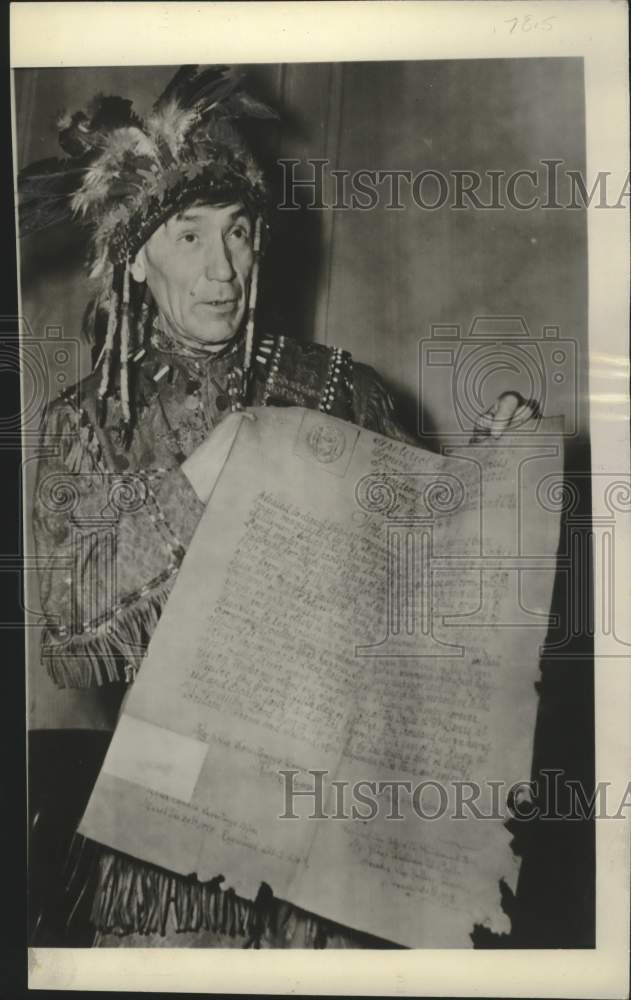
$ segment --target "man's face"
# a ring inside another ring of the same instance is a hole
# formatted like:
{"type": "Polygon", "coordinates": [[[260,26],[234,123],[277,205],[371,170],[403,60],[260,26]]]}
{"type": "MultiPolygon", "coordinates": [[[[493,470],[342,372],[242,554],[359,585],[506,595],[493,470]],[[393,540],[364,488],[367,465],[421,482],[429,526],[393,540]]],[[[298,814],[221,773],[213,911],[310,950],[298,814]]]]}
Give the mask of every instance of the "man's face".
{"type": "Polygon", "coordinates": [[[173,216],[155,232],[139,252],[132,266],[132,274],[137,281],[146,280],[169,332],[185,345],[220,349],[238,333],[245,315],[253,258],[251,222],[242,205],[234,204],[225,207],[195,205],[173,216]]]}

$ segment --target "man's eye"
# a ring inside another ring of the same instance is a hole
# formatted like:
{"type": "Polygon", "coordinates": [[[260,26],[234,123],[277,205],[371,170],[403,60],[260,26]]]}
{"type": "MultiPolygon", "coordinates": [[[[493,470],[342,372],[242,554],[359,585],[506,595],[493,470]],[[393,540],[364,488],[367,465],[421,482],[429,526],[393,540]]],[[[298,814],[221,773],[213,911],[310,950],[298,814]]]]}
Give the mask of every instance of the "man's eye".
{"type": "Polygon", "coordinates": [[[198,237],[196,233],[188,232],[183,234],[178,238],[182,241],[190,244],[194,244],[198,241],[198,237]]]}
{"type": "Polygon", "coordinates": [[[248,240],[250,235],[249,231],[246,227],[241,225],[237,225],[229,232],[229,237],[234,238],[238,241],[243,241],[248,240]]]}

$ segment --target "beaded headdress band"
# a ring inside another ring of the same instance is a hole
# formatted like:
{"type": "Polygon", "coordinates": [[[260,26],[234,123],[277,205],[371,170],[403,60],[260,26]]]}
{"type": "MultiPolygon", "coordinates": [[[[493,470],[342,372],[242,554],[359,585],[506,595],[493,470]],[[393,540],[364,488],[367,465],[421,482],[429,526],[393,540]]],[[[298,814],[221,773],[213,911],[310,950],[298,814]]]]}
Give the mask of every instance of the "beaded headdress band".
{"type": "Polygon", "coordinates": [[[268,198],[264,177],[233,121],[240,118],[276,118],[276,113],[244,91],[240,75],[224,67],[199,68],[185,65],[175,75],[144,120],[132,110],[132,101],[98,94],[86,109],[58,119],[59,140],[67,158],[42,160],[19,173],[20,235],[25,235],[71,217],[89,226],[91,238],[90,277],[101,279],[100,305],[107,308],[108,320],[104,346],[99,359],[102,369],[98,393],[99,411],[103,420],[110,385],[112,361],[117,344],[120,358],[120,390],[125,438],[130,442],[132,421],[128,372],[130,349],[130,266],[137,251],[166,219],[195,200],[216,204],[242,203],[255,221],[254,262],[250,284],[243,386],[247,385],[252,348],[262,225],[268,198]]]}

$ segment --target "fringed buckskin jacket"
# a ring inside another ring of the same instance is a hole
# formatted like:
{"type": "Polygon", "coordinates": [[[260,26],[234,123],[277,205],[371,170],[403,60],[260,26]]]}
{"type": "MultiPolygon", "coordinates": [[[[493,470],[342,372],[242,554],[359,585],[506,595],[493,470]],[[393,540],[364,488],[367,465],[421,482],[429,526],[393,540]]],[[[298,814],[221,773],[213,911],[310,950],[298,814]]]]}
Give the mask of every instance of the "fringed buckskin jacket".
{"type": "MultiPolygon", "coordinates": [[[[179,466],[230,411],[231,379],[243,362],[243,338],[214,355],[185,353],[158,331],[149,346],[135,355],[131,374],[137,423],[130,448],[124,448],[120,401],[115,394],[109,399],[105,423],[100,427],[96,415],[97,375],[93,374],[49,405],[44,425],[33,516],[42,605],[48,622],[42,644],[42,660],[57,686],[85,687],[133,680],[204,508],[179,466]]],[[[383,947],[389,944],[301,911],[277,899],[264,882],[254,902],[240,898],[218,878],[206,883],[182,877],[100,847],[89,885],[74,886],[74,891],[93,894],[92,919],[98,945],[140,947],[383,947]]],[[[293,405],[315,408],[396,439],[418,444],[396,421],[392,400],[375,372],[338,349],[277,336],[258,341],[251,393],[251,405],[293,405]]]]}

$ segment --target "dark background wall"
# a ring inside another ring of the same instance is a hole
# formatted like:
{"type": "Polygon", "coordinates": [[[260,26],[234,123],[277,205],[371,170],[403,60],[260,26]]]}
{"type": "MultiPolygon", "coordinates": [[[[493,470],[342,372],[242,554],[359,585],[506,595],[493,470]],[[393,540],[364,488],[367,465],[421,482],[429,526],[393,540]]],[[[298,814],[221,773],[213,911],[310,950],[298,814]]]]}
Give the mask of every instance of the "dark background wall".
{"type": "MultiPolygon", "coordinates": [[[[459,326],[466,333],[476,316],[522,317],[534,341],[550,325],[575,344],[576,365],[563,364],[563,382],[546,381],[545,413],[563,413],[584,436],[587,430],[587,240],[585,214],[582,210],[455,210],[446,206],[431,212],[415,206],[402,186],[404,210],[386,209],[386,197],[371,211],[302,210],[276,213],[273,238],[265,267],[262,309],[266,323],[299,337],[338,344],[377,369],[393,388],[403,419],[412,430],[417,427],[420,341],[429,336],[432,324],[459,326]]],[[[379,63],[264,65],[246,67],[251,88],[280,110],[283,119],[254,135],[279,193],[281,174],[274,162],[280,157],[329,159],[332,169],[506,171],[539,169],[542,158],[563,160],[563,168],[584,171],[583,67],[580,59],[524,59],[379,63]]],[[[54,118],[61,109],[78,110],[98,91],[132,97],[139,109],[147,109],[174,71],[169,67],[18,70],[15,75],[18,166],[58,153],[54,118]]],[[[22,308],[36,338],[45,338],[46,327],[61,326],[64,339],[78,341],[81,316],[91,291],[81,269],[84,251],[81,240],[63,226],[21,241],[22,308]]],[[[37,665],[37,628],[32,628],[29,659],[31,726],[106,725],[91,693],[55,692],[37,665]]],[[[444,436],[455,424],[448,370],[423,382],[423,427],[444,436]]],[[[513,386],[527,392],[529,382],[519,370],[491,375],[486,385],[488,399],[513,386]]],[[[77,377],[89,367],[89,348],[77,347],[77,377]]],[[[502,320],[506,343],[514,342],[515,320],[502,320]]],[[[29,608],[38,610],[36,581],[29,580],[29,608]]],[[[59,366],[53,361],[50,372],[50,391],[58,387],[59,366]]],[[[336,191],[325,185],[324,200],[332,205],[336,191]]],[[[27,490],[31,488],[34,462],[28,463],[27,490]]],[[[560,184],[559,202],[567,202],[567,186],[560,184]]],[[[531,193],[527,183],[517,189],[524,200],[531,193]]],[[[430,184],[422,189],[428,202],[434,190],[430,184]]],[[[479,194],[488,202],[489,184],[479,194]]],[[[529,339],[523,329],[516,342],[529,339]]]]}

